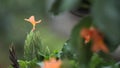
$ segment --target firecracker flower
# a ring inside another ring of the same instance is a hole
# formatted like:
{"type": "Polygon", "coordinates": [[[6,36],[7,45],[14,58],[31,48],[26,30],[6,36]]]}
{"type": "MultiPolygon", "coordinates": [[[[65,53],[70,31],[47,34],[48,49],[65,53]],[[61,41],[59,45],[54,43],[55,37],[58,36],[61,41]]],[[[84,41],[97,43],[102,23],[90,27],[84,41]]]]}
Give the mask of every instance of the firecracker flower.
{"type": "Polygon", "coordinates": [[[35,27],[37,23],[41,23],[41,20],[35,21],[35,17],[34,16],[30,16],[29,19],[23,19],[26,21],[30,22],[33,26],[32,30],[30,31],[34,31],[35,29],[35,27]]]}
{"type": "Polygon", "coordinates": [[[50,58],[49,60],[45,60],[44,63],[44,64],[43,68],[60,68],[62,63],[62,61],[61,60],[57,60],[54,58],[50,58]]]}
{"type": "Polygon", "coordinates": [[[83,28],[80,32],[81,38],[82,36],[85,40],[85,44],[91,41],[89,40],[92,40],[92,51],[95,52],[102,51],[106,53],[110,52],[109,51],[109,50],[104,42],[103,36],[100,34],[98,30],[93,27],[89,28],[83,28]]]}

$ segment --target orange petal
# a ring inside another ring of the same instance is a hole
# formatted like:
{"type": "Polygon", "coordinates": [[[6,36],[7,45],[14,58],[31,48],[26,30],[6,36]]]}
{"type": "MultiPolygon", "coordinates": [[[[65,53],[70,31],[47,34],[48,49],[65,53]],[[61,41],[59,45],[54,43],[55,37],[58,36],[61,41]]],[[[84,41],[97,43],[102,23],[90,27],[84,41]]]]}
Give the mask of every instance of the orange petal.
{"type": "Polygon", "coordinates": [[[29,22],[33,23],[31,24],[34,25],[36,24],[35,19],[34,15],[33,17],[32,15],[29,19],[29,22]]]}
{"type": "Polygon", "coordinates": [[[85,39],[85,43],[88,43],[89,42],[91,38],[91,34],[89,29],[85,28],[83,28],[80,33],[81,37],[83,37],[85,39]]]}
{"type": "Polygon", "coordinates": [[[100,51],[99,45],[95,43],[92,45],[92,50],[93,52],[97,52],[100,51]]]}
{"type": "Polygon", "coordinates": [[[31,21],[35,21],[35,17],[33,16],[32,16],[28,19],[31,21]]]}
{"type": "Polygon", "coordinates": [[[85,39],[85,43],[87,44],[90,40],[90,35],[88,35],[84,37],[85,39]]]}
{"type": "Polygon", "coordinates": [[[42,20],[39,20],[35,23],[41,23],[42,20]]]}
{"type": "Polygon", "coordinates": [[[102,51],[106,53],[109,53],[109,51],[105,44],[103,44],[99,46],[101,50],[102,51]]]}
{"type": "Polygon", "coordinates": [[[93,41],[92,51],[94,52],[103,51],[105,53],[109,53],[109,51],[105,44],[101,41],[102,42],[97,41],[99,42],[95,42],[93,41]]]}
{"type": "Polygon", "coordinates": [[[54,58],[52,58],[49,60],[44,61],[44,67],[42,68],[60,68],[62,62],[60,61],[62,60],[57,60],[54,58]]]}

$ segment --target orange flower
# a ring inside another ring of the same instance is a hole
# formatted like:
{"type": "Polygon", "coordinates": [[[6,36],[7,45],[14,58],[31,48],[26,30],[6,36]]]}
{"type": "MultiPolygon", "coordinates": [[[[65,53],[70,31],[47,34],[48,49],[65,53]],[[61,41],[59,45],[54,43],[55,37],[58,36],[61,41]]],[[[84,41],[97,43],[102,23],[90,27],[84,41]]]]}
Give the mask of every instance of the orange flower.
{"type": "Polygon", "coordinates": [[[81,37],[83,37],[85,39],[85,43],[88,43],[91,39],[93,41],[92,50],[93,52],[97,52],[101,50],[102,51],[106,53],[110,52],[109,51],[105,43],[104,43],[102,35],[100,35],[100,34],[96,29],[92,27],[93,28],[87,29],[89,28],[83,28],[80,33],[81,37]]]}
{"type": "Polygon", "coordinates": [[[32,16],[28,19],[23,19],[26,21],[30,22],[33,26],[33,27],[31,31],[34,31],[35,29],[35,27],[37,23],[41,23],[41,20],[35,21],[35,17],[33,16],[32,16]]]}
{"type": "Polygon", "coordinates": [[[54,58],[49,59],[51,60],[46,60],[45,59],[43,68],[60,68],[62,61],[61,60],[57,60],[54,58]]]}

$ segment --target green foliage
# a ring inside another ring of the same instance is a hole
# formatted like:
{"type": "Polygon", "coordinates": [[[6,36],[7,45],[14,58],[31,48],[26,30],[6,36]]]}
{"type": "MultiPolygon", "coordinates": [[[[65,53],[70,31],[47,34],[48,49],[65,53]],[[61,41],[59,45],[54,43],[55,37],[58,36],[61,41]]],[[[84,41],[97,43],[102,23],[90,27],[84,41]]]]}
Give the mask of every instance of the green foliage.
{"type": "Polygon", "coordinates": [[[90,68],[96,68],[97,65],[103,61],[102,58],[99,57],[98,54],[94,53],[96,54],[92,54],[94,55],[92,56],[90,64],[90,68]]]}
{"type": "Polygon", "coordinates": [[[119,68],[119,64],[117,63],[113,60],[109,60],[109,62],[105,60],[99,55],[96,53],[94,53],[91,59],[90,66],[90,68],[119,68]]]}
{"type": "Polygon", "coordinates": [[[120,22],[120,7],[119,9],[120,5],[120,3],[119,5],[120,1],[118,0],[95,0],[94,4],[93,2],[93,6],[92,10],[93,8],[92,13],[94,22],[93,22],[97,28],[101,31],[105,38],[105,40],[111,52],[112,51],[113,51],[119,46],[120,42],[120,30],[119,32],[120,26],[119,28],[120,22]]]}
{"type": "Polygon", "coordinates": [[[36,62],[37,62],[35,58],[34,60],[28,61],[18,60],[20,67],[21,68],[35,68],[37,66],[36,62]]]}
{"type": "MultiPolygon", "coordinates": [[[[48,47],[46,46],[44,46],[41,44],[40,33],[39,31],[33,31],[35,32],[30,32],[27,36],[26,41],[25,39],[24,52],[24,58],[26,59],[22,60],[18,60],[19,66],[21,68],[35,68],[36,67],[38,62],[41,62],[46,59],[47,60],[49,60],[49,58],[54,57],[59,58],[60,55],[59,55],[57,50],[53,51],[55,52],[50,53],[50,51],[48,47]]],[[[14,68],[11,66],[9,66],[9,68],[14,68]]],[[[14,57],[11,59],[16,59],[14,57]]],[[[17,63],[17,58],[16,61],[17,63]]]]}
{"type": "Polygon", "coordinates": [[[18,61],[19,63],[21,68],[27,68],[28,66],[27,67],[28,62],[27,61],[19,60],[18,61]]]}
{"type": "Polygon", "coordinates": [[[85,44],[84,43],[83,38],[80,37],[80,30],[84,27],[89,28],[92,24],[92,20],[90,16],[88,16],[84,18],[73,28],[72,33],[70,39],[66,42],[68,43],[65,43],[64,47],[63,47],[61,56],[62,58],[66,58],[67,56],[68,59],[72,59],[77,60],[75,61],[79,63],[79,67],[82,68],[88,68],[88,65],[90,61],[90,59],[92,55],[91,48],[90,49],[91,43],[85,44]]]}
{"type": "Polygon", "coordinates": [[[76,6],[82,1],[80,0],[55,0],[55,2],[54,2],[50,11],[56,15],[60,13],[61,12],[68,10],[70,10],[74,8],[76,6]]]}
{"type": "Polygon", "coordinates": [[[47,51],[43,50],[46,48],[43,46],[42,47],[40,36],[40,32],[38,31],[36,32],[30,32],[27,36],[26,41],[25,39],[24,52],[24,56],[26,60],[31,60],[35,58],[37,58],[37,60],[41,61],[45,58],[43,56],[45,53],[47,51]],[[41,55],[42,53],[43,55],[41,55]]]}

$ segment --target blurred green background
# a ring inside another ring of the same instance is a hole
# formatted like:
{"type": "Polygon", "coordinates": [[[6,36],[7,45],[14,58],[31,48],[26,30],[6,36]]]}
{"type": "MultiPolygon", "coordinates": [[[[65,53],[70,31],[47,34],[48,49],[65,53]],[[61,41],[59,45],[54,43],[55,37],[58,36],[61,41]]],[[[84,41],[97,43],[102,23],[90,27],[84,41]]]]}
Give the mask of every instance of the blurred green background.
{"type": "MultiPolygon", "coordinates": [[[[92,5],[92,15],[94,20],[94,24],[96,24],[103,32],[107,36],[112,39],[109,39],[109,41],[113,40],[113,37],[114,37],[115,41],[114,41],[116,44],[116,39],[120,39],[119,32],[119,23],[120,19],[119,6],[119,1],[115,0],[94,0],[96,1],[92,0],[0,0],[0,68],[8,68],[6,67],[10,64],[9,55],[9,45],[14,44],[16,49],[16,53],[18,58],[21,59],[23,58],[23,49],[25,40],[27,35],[30,31],[32,29],[32,25],[24,20],[25,18],[29,18],[32,15],[34,15],[36,19],[37,20],[41,19],[42,21],[42,23],[38,24],[36,30],[40,31],[41,35],[40,37],[44,46],[48,46],[49,47],[51,51],[56,50],[60,50],[62,47],[64,43],[68,38],[70,34],[72,27],[80,21],[80,15],[81,17],[90,13],[91,3],[95,3],[92,5]],[[50,8],[54,14],[56,14],[56,16],[55,16],[50,12],[50,8]],[[84,2],[88,4],[87,5],[83,3],[80,2],[84,2]],[[111,25],[108,25],[108,22],[111,23],[111,25]],[[103,27],[103,25],[105,25],[104,29],[102,29],[103,27]],[[51,9],[51,6],[52,7],[54,8],[51,9]],[[62,12],[64,13],[59,13],[62,12]],[[117,23],[112,23],[115,22],[117,23]],[[100,25],[103,24],[102,26],[100,25]],[[114,34],[115,32],[115,36],[114,34]],[[111,37],[110,35],[111,33],[111,37]]],[[[115,58],[119,59],[120,57],[119,53],[120,49],[120,48],[116,47],[118,48],[114,54],[112,55],[116,57],[115,58]]],[[[117,41],[117,43],[120,42],[120,41],[117,41]]]]}
{"type": "Polygon", "coordinates": [[[61,34],[58,34],[56,33],[60,31],[58,30],[52,30],[54,29],[52,23],[52,19],[53,19],[51,14],[49,13],[49,9],[53,0],[0,0],[0,68],[8,68],[6,67],[10,64],[9,55],[8,48],[9,50],[9,45],[14,44],[16,49],[16,53],[18,58],[22,58],[23,56],[23,52],[24,42],[26,38],[26,36],[30,31],[32,29],[32,25],[24,20],[25,18],[29,18],[32,14],[33,15],[36,17],[36,20],[42,19],[42,23],[37,25],[37,31],[38,29],[41,33],[42,44],[49,47],[51,51],[56,50],[60,50],[67,37],[66,36],[63,32],[62,36],[61,34]]]}

